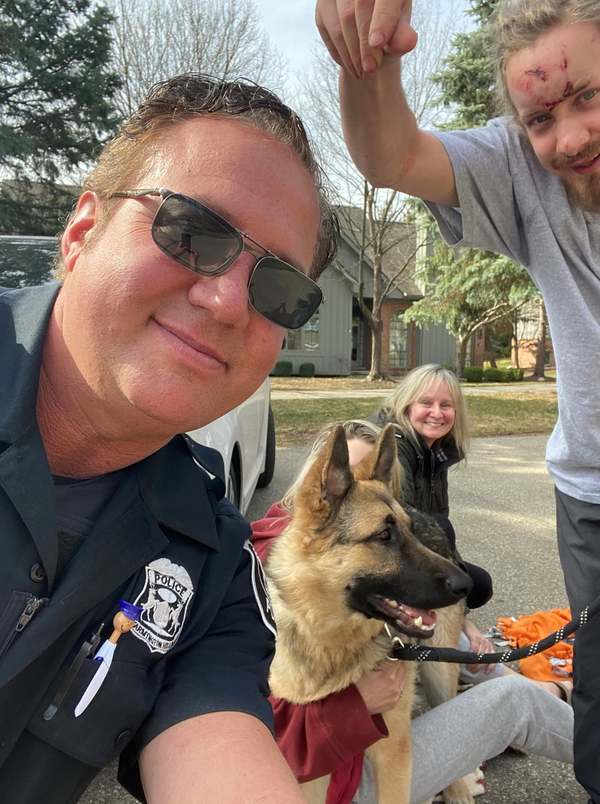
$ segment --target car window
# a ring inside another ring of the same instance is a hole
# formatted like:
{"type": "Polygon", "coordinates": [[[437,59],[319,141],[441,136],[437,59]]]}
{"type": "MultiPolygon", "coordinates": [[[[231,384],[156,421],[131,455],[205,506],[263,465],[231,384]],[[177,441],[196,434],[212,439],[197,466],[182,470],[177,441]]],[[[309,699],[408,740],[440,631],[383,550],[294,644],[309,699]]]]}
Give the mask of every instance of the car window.
{"type": "Polygon", "coordinates": [[[52,279],[53,260],[57,249],[57,242],[55,238],[39,237],[0,237],[0,286],[14,288],[37,285],[42,284],[52,279]]]}

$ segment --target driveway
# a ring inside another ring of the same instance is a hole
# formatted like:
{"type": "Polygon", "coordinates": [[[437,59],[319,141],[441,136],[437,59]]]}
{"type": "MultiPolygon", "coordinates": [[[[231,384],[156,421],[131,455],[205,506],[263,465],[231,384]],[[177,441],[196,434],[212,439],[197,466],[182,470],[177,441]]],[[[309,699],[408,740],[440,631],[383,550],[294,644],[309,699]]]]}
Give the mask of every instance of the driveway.
{"type": "MultiPolygon", "coordinates": [[[[487,568],[494,578],[495,595],[489,604],[476,614],[476,621],[482,629],[493,624],[499,615],[519,615],[537,610],[567,605],[555,542],[553,489],[543,461],[546,436],[511,436],[507,437],[474,439],[467,466],[454,469],[450,474],[452,513],[463,557],[487,568]]],[[[585,804],[587,798],[575,782],[571,767],[539,758],[505,754],[489,762],[486,772],[487,795],[477,800],[485,804],[585,804]]],[[[271,503],[280,498],[300,466],[306,453],[306,448],[289,447],[278,451],[276,477],[269,488],[257,491],[248,512],[249,519],[260,517],[271,503]]],[[[134,802],[114,784],[114,771],[104,771],[84,799],[85,804],[106,804],[134,802]]]]}

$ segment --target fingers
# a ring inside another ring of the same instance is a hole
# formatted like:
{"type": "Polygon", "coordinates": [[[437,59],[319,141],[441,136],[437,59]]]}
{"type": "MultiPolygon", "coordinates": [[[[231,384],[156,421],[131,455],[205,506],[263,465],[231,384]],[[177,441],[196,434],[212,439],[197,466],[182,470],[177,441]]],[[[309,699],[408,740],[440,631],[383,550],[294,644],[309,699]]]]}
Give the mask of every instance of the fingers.
{"type": "Polygon", "coordinates": [[[356,13],[359,6],[366,8],[369,20],[370,18],[370,10],[367,6],[372,5],[371,0],[364,1],[358,0],[355,7],[354,0],[338,0],[338,13],[340,18],[341,30],[345,46],[352,64],[352,71],[356,77],[361,77],[363,72],[361,58],[361,45],[357,23],[357,18],[356,13]]]}
{"type": "MultiPolygon", "coordinates": [[[[496,649],[492,642],[480,635],[470,640],[470,647],[472,651],[479,654],[488,653],[493,653],[496,649]]],[[[495,665],[493,664],[475,664],[467,666],[469,670],[474,673],[483,671],[487,674],[493,672],[495,665]]]]}
{"type": "Polygon", "coordinates": [[[367,672],[356,682],[356,686],[362,697],[368,711],[372,714],[380,713],[391,710],[398,702],[403,692],[406,675],[406,670],[397,663],[388,663],[375,670],[367,672]]]}
{"type": "Polygon", "coordinates": [[[357,78],[375,71],[382,64],[384,53],[396,57],[401,56],[413,49],[417,40],[417,35],[410,25],[412,0],[318,0],[315,15],[316,21],[321,37],[334,61],[357,78]]]}
{"type": "Polygon", "coordinates": [[[316,24],[322,39],[334,61],[355,77],[358,78],[363,74],[360,65],[360,46],[354,11],[354,0],[318,0],[315,14],[316,24]]]}
{"type": "Polygon", "coordinates": [[[369,38],[369,42],[372,47],[383,47],[386,54],[397,57],[405,55],[415,47],[417,40],[417,35],[411,25],[412,0],[376,0],[373,12],[369,38]]]}
{"type": "Polygon", "coordinates": [[[359,47],[359,56],[361,73],[369,73],[375,71],[381,63],[383,59],[383,51],[381,47],[372,47],[370,43],[370,38],[374,0],[357,0],[355,12],[355,23],[358,35],[359,47]]]}

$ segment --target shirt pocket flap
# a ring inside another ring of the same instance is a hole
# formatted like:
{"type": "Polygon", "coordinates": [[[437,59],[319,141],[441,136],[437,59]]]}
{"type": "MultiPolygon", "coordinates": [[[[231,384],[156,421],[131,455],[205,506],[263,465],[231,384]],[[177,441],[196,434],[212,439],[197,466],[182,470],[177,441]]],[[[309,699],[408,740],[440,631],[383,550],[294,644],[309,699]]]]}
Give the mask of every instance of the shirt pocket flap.
{"type": "Polygon", "coordinates": [[[159,692],[163,671],[160,663],[150,666],[114,660],[98,691],[83,713],[75,717],[74,710],[99,666],[93,659],[85,659],[58,708],[50,719],[44,718],[60,684],[61,678],[50,688],[48,694],[28,726],[29,731],[55,748],[89,765],[102,767],[118,756],[134,735],[151,710],[159,692]]]}

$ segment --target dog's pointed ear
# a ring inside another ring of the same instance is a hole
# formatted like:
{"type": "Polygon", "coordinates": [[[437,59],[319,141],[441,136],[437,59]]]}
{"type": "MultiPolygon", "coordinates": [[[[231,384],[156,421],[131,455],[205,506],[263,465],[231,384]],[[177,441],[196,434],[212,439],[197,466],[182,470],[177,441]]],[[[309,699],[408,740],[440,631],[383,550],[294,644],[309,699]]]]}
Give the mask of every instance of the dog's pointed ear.
{"type": "Polygon", "coordinates": [[[379,436],[374,449],[374,453],[372,457],[372,468],[370,474],[370,479],[381,481],[387,485],[391,485],[393,467],[397,461],[397,456],[395,436],[395,431],[393,425],[387,425],[379,436]]]}
{"type": "Polygon", "coordinates": [[[302,511],[310,512],[310,520],[311,532],[319,530],[336,512],[354,482],[354,478],[350,468],[346,437],[342,427],[338,426],[329,436],[319,451],[300,484],[294,503],[294,514],[297,518],[302,511]]]}
{"type": "Polygon", "coordinates": [[[325,459],[322,467],[321,480],[322,496],[334,510],[339,504],[347,494],[354,481],[353,475],[350,466],[346,436],[343,427],[338,426],[330,436],[324,449],[325,459]]]}

